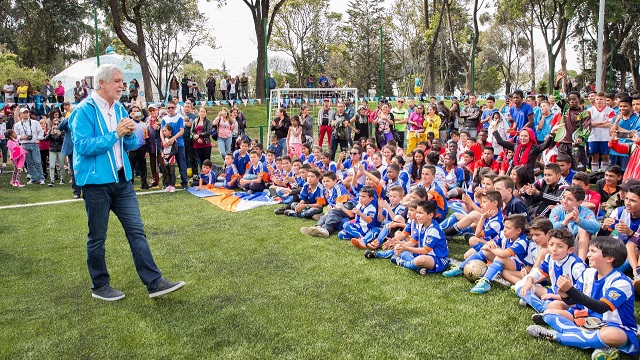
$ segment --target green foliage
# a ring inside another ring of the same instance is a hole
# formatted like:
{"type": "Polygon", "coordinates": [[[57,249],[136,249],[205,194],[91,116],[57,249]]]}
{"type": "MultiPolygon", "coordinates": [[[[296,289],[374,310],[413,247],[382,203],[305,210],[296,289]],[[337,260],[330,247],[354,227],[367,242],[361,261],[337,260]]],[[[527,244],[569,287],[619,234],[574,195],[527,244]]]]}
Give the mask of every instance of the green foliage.
{"type": "Polygon", "coordinates": [[[17,65],[18,56],[12,53],[6,52],[6,49],[0,48],[0,78],[3,83],[8,79],[15,81],[29,81],[35,89],[40,89],[44,82],[47,76],[41,69],[33,69],[17,65]]]}
{"type": "Polygon", "coordinates": [[[538,84],[537,92],[541,94],[547,94],[549,89],[548,84],[549,83],[545,80],[541,80],[538,84]]]}
{"type": "Polygon", "coordinates": [[[502,86],[503,80],[501,72],[498,70],[496,66],[489,66],[491,67],[481,68],[477,71],[476,86],[476,92],[482,94],[488,94],[486,93],[496,94],[499,88],[502,86]]]}

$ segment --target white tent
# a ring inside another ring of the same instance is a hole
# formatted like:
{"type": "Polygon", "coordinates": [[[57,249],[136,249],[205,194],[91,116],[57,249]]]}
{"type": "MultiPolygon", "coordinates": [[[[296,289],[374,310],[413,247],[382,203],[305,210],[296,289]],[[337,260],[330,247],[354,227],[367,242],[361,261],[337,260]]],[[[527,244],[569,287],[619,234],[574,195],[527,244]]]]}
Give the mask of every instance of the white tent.
{"type": "MultiPolygon", "coordinates": [[[[72,65],[52,78],[52,84],[57,87],[57,81],[61,81],[65,89],[65,99],[73,102],[73,91],[76,81],[80,81],[85,78],[91,86],[93,83],[93,77],[97,68],[97,62],[95,57],[82,60],[72,65]]],[[[110,45],[105,54],[100,56],[100,64],[114,64],[123,70],[124,81],[128,83],[135,78],[140,85],[139,95],[144,97],[144,86],[141,69],[139,63],[131,56],[116,54],[110,45]]],[[[158,98],[158,95],[154,93],[154,98],[158,98]]]]}

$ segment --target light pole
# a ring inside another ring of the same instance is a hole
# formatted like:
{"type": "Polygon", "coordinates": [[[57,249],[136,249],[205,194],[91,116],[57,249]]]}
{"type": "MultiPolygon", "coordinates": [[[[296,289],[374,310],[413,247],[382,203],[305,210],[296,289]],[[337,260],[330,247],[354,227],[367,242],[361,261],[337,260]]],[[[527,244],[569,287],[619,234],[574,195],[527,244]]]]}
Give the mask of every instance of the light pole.
{"type": "MultiPolygon", "coordinates": [[[[603,75],[603,68],[602,64],[603,56],[603,38],[604,20],[605,4],[605,0],[600,0],[599,5],[599,19],[598,23],[597,44],[597,51],[596,74],[596,91],[599,92],[603,91],[602,85],[603,75]]],[[[611,52],[609,56],[614,56],[611,52]]]]}

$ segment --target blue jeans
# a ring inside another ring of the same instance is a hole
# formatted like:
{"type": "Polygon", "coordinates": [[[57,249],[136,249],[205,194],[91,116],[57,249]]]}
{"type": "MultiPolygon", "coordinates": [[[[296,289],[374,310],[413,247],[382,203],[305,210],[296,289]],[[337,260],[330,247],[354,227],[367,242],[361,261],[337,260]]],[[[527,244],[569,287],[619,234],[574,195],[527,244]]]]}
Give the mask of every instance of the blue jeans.
{"type": "Polygon", "coordinates": [[[44,179],[43,169],[42,167],[40,151],[38,145],[34,143],[26,143],[22,145],[27,152],[26,157],[26,161],[28,172],[31,177],[31,181],[38,182],[44,179]]]}
{"type": "Polygon", "coordinates": [[[154,261],[146,237],[141,217],[137,198],[132,184],[124,176],[120,176],[119,182],[99,185],[87,185],[82,187],[82,191],[88,220],[89,231],[87,241],[87,264],[92,283],[92,289],[99,288],[110,283],[110,277],[107,269],[105,257],[105,244],[110,212],[111,210],[117,216],[125,232],[132,253],[134,264],[139,276],[148,290],[152,290],[161,277],[161,273],[154,261]]]}
{"type": "Polygon", "coordinates": [[[186,156],[185,147],[183,146],[178,146],[178,153],[176,158],[181,178],[181,184],[183,188],[186,188],[188,183],[187,168],[186,156]]]}
{"type": "Polygon", "coordinates": [[[283,156],[288,154],[289,153],[289,149],[287,148],[287,144],[286,137],[278,140],[278,144],[280,145],[283,150],[283,156]]]}
{"type": "Polygon", "coordinates": [[[5,139],[1,139],[0,142],[0,150],[2,153],[2,163],[6,163],[7,161],[8,149],[7,144],[7,140],[5,139]]]}
{"type": "Polygon", "coordinates": [[[224,138],[218,137],[218,147],[222,158],[224,159],[225,155],[229,153],[232,153],[231,144],[232,146],[232,138],[230,137],[228,138],[224,138]]]}

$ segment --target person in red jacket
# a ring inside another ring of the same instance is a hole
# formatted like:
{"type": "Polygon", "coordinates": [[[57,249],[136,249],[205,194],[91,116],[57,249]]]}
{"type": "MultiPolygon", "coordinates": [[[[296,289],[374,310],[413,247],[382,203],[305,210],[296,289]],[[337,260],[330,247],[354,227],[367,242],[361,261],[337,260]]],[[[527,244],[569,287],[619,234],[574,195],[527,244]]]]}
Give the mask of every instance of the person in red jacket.
{"type": "Polygon", "coordinates": [[[629,178],[640,179],[640,153],[638,150],[640,143],[640,138],[638,135],[637,131],[630,131],[630,137],[631,143],[619,143],[618,132],[612,132],[611,139],[608,144],[609,148],[620,154],[629,154],[629,161],[622,180],[624,181],[629,178]]]}
{"type": "Polygon", "coordinates": [[[494,159],[494,148],[491,146],[485,146],[480,159],[475,162],[474,179],[477,175],[479,169],[486,167],[490,169],[497,174],[500,172],[500,163],[494,159]]]}

